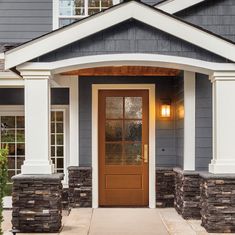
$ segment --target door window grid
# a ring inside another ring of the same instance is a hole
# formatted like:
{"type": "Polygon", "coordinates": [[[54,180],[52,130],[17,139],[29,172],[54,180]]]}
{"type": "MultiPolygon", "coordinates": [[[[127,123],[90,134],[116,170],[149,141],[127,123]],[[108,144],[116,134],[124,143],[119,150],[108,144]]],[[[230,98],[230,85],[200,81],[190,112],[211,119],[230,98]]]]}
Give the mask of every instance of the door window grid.
{"type": "Polygon", "coordinates": [[[119,0],[59,0],[59,27],[62,27],[71,23],[77,20],[99,12],[108,8],[119,2],[119,0]]]}
{"type": "Polygon", "coordinates": [[[51,159],[55,167],[55,172],[59,173],[63,173],[64,171],[64,112],[62,111],[52,111],[51,114],[51,159]]]}
{"type": "Polygon", "coordinates": [[[142,164],[142,97],[106,97],[106,113],[105,124],[106,128],[105,135],[105,148],[106,156],[105,161],[107,165],[137,165],[142,164]]]}

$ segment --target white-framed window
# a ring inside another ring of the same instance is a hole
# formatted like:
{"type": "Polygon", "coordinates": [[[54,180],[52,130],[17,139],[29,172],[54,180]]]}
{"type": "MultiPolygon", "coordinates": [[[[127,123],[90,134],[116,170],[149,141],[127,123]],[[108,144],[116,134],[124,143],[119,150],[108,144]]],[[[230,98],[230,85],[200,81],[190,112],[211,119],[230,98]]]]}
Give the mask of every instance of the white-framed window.
{"type": "MultiPolygon", "coordinates": [[[[9,151],[8,162],[8,169],[9,183],[12,176],[16,175],[21,173],[21,166],[25,159],[25,131],[24,110],[24,106],[0,106],[0,146],[3,147],[8,146],[9,151]]],[[[69,126],[68,121],[68,108],[63,106],[56,105],[51,107],[51,159],[53,163],[55,168],[55,172],[61,173],[65,173],[65,179],[63,183],[66,184],[67,180],[67,168],[69,160],[68,158],[69,154],[67,146],[69,142],[68,137],[68,130],[69,126]]]]}
{"type": "Polygon", "coordinates": [[[53,29],[58,29],[56,28],[62,27],[71,23],[77,20],[84,18],[88,16],[99,12],[119,3],[121,1],[119,0],[53,0],[53,29]]]}
{"type": "Polygon", "coordinates": [[[65,140],[64,136],[65,130],[64,126],[65,126],[64,120],[65,118],[65,114],[63,110],[52,110],[51,113],[51,159],[54,165],[55,171],[57,173],[64,173],[64,165],[65,157],[64,159],[65,151],[65,140]]]}
{"type": "Polygon", "coordinates": [[[24,115],[20,114],[14,114],[16,115],[10,114],[0,115],[0,121],[1,125],[0,130],[0,138],[1,148],[5,148],[7,146],[9,151],[8,162],[8,173],[9,179],[13,176],[20,173],[21,169],[21,165],[22,165],[25,159],[25,130],[24,115]]]}

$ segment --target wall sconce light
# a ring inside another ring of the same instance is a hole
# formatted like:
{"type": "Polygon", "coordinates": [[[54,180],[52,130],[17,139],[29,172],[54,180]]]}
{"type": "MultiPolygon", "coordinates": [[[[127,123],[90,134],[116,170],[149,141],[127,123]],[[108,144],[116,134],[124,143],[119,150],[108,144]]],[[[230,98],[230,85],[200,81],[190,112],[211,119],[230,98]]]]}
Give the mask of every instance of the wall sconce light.
{"type": "Polygon", "coordinates": [[[161,106],[161,111],[160,109],[161,115],[161,117],[166,118],[172,117],[171,116],[171,102],[168,100],[169,101],[163,100],[161,106]]]}

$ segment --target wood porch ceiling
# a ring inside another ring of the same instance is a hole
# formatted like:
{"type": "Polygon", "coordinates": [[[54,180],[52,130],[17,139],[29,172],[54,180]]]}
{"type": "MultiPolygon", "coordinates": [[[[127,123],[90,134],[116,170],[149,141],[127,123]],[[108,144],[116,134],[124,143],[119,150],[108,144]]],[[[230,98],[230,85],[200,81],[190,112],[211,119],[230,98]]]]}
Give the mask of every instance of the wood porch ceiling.
{"type": "Polygon", "coordinates": [[[91,68],[76,70],[61,73],[61,75],[70,75],[89,76],[177,76],[180,74],[180,70],[165,68],[156,67],[138,66],[112,66],[108,67],[103,67],[91,68]]]}

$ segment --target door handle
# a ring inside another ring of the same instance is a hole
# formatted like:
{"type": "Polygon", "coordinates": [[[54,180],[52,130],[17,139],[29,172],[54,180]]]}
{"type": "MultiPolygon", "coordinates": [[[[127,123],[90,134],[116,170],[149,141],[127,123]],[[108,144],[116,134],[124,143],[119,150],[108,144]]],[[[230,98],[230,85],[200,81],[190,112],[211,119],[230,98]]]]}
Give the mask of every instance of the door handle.
{"type": "Polygon", "coordinates": [[[144,163],[148,163],[148,144],[144,144],[144,163]]]}

